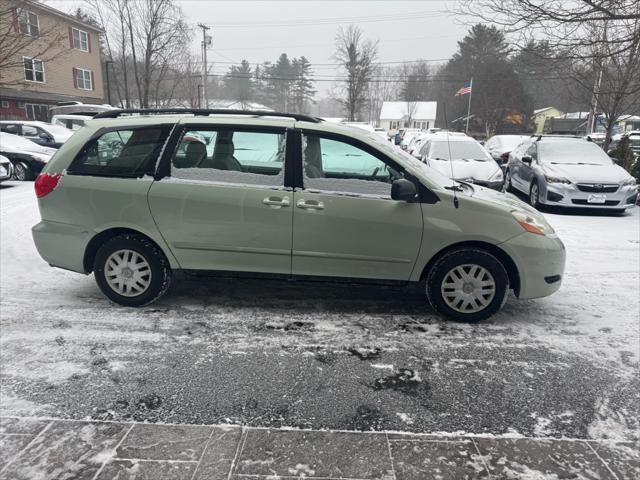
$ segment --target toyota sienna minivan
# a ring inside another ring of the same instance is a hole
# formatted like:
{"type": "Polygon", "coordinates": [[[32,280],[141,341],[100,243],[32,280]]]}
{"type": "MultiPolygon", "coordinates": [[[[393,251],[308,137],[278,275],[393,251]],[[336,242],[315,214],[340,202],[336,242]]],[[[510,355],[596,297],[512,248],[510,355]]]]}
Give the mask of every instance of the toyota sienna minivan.
{"type": "Polygon", "coordinates": [[[478,321],[500,310],[510,289],[522,300],[550,295],[560,287],[565,261],[565,247],[542,215],[512,195],[449,179],[374,134],[302,115],[266,111],[170,110],[125,110],[101,113],[63,145],[34,183],[42,221],[32,228],[37,251],[50,265],[94,276],[100,289],[110,300],[129,307],[152,303],[166,292],[178,270],[186,274],[233,272],[303,278],[420,283],[430,306],[442,315],[455,320],[478,321]]]}

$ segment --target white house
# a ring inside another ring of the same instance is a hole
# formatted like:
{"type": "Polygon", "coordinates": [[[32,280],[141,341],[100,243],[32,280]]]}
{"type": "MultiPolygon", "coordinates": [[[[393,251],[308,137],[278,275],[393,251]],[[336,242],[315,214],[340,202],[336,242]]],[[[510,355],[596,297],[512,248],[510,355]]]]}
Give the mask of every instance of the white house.
{"type": "Polygon", "coordinates": [[[388,131],[396,130],[403,127],[412,128],[428,129],[435,126],[437,107],[437,102],[433,101],[407,102],[405,101],[388,101],[383,103],[380,115],[379,126],[388,131]]]}

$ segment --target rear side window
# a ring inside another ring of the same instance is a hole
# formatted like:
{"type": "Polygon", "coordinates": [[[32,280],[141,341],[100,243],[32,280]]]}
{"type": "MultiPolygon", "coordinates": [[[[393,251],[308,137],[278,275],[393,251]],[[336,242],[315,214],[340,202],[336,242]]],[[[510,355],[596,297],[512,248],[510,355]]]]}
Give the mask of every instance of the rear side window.
{"type": "Polygon", "coordinates": [[[218,183],[252,185],[275,187],[283,186],[286,137],[285,130],[270,130],[253,131],[231,128],[203,129],[186,129],[172,159],[171,176],[178,179],[218,183]]]}
{"type": "Polygon", "coordinates": [[[84,175],[137,177],[147,174],[153,174],[157,158],[161,152],[170,130],[169,126],[147,128],[114,130],[109,131],[90,141],[72,163],[67,173],[84,175]]]}

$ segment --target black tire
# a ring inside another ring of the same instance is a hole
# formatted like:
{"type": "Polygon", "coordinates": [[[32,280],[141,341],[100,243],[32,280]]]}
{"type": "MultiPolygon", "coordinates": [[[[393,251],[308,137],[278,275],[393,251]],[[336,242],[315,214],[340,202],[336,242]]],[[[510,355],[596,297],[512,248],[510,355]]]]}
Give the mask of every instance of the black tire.
{"type": "Polygon", "coordinates": [[[28,164],[24,162],[19,161],[14,163],[14,173],[13,175],[16,180],[21,181],[32,181],[35,177],[31,169],[28,164]]]}
{"type": "Polygon", "coordinates": [[[425,281],[425,288],[428,301],[434,310],[441,315],[450,320],[466,322],[476,322],[486,319],[500,310],[506,300],[509,287],[509,280],[507,272],[501,262],[486,250],[470,247],[463,247],[445,253],[435,261],[427,274],[425,281]],[[479,265],[489,272],[493,278],[495,285],[495,292],[492,300],[482,310],[471,313],[464,313],[456,310],[447,304],[442,294],[442,285],[447,275],[452,269],[466,264],[479,265]]]}
{"type": "Polygon", "coordinates": [[[511,184],[511,177],[510,173],[508,169],[506,169],[504,175],[504,179],[502,191],[505,192],[513,193],[513,188],[511,184]]]}
{"type": "Polygon", "coordinates": [[[531,185],[529,195],[529,202],[531,206],[537,209],[541,209],[542,205],[539,201],[539,187],[536,181],[534,181],[531,185]]]}
{"type": "Polygon", "coordinates": [[[111,300],[121,305],[135,307],[142,306],[152,303],[166,293],[171,284],[172,272],[164,253],[152,242],[142,235],[130,234],[123,234],[107,240],[97,251],[94,263],[94,273],[95,279],[101,291],[111,300]],[[149,265],[151,272],[151,281],[146,290],[136,296],[129,296],[121,295],[110,286],[105,275],[106,262],[111,255],[120,250],[131,250],[142,256],[149,265]]]}

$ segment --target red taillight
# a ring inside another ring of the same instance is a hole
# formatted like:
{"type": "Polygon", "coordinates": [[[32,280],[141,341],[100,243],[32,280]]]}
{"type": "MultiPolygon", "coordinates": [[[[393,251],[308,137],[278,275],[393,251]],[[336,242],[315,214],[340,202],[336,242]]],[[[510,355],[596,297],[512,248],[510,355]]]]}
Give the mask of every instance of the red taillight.
{"type": "Polygon", "coordinates": [[[40,175],[36,178],[34,186],[37,198],[40,198],[45,196],[53,191],[58,185],[61,179],[62,175],[60,174],[50,174],[46,173],[40,175]]]}

